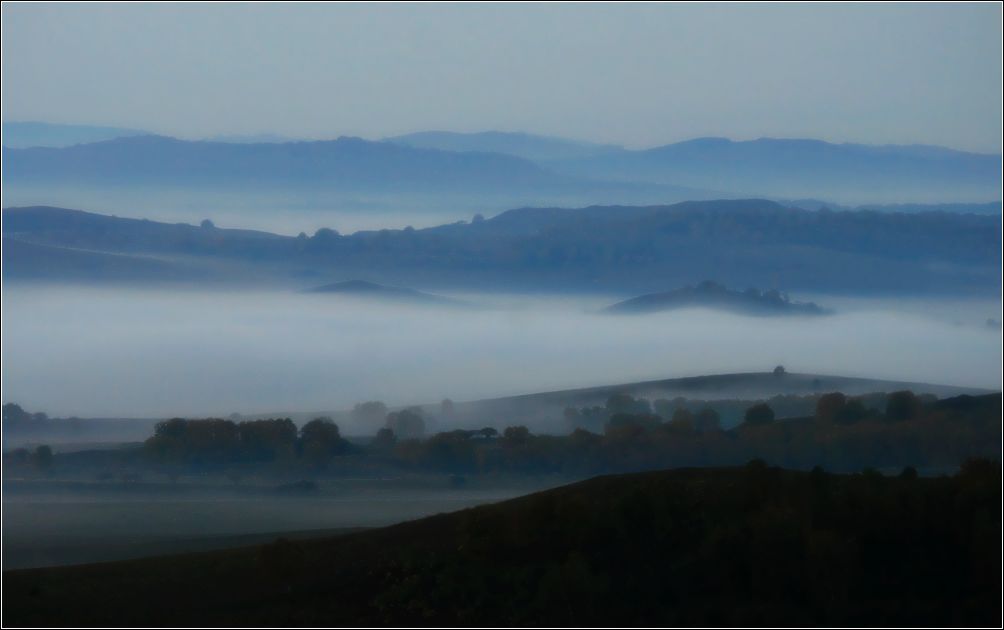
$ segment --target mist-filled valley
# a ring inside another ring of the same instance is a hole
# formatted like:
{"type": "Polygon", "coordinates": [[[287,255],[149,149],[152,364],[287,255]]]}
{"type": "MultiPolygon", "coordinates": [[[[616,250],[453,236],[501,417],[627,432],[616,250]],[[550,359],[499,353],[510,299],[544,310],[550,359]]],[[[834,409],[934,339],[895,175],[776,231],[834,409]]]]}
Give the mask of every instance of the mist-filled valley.
{"type": "MultiPolygon", "coordinates": [[[[396,406],[437,402],[444,398],[461,401],[589,386],[718,373],[766,371],[781,363],[792,371],[991,388],[1000,381],[1000,326],[989,323],[1001,309],[998,300],[864,299],[812,296],[836,312],[822,318],[745,316],[705,309],[689,309],[624,318],[597,312],[617,299],[613,296],[532,296],[505,294],[465,294],[457,296],[481,308],[468,309],[336,295],[270,291],[158,290],[12,286],[4,291],[4,363],[16,368],[4,372],[3,387],[12,401],[53,415],[91,417],[218,416],[343,410],[370,399],[396,406]]],[[[347,426],[342,431],[372,433],[376,428],[347,426]]]]}

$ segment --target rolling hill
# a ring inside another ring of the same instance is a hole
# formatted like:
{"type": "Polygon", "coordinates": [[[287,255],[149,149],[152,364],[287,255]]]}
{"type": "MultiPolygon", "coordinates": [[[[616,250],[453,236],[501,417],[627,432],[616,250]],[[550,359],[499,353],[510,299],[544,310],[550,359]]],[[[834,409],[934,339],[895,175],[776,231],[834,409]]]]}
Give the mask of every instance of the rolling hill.
{"type": "MultiPolygon", "coordinates": [[[[694,284],[710,277],[729,286],[775,286],[791,291],[932,295],[961,294],[996,295],[1000,282],[1001,217],[969,214],[807,211],[757,199],[691,202],[662,206],[598,206],[583,208],[521,208],[492,217],[422,229],[362,231],[346,236],[326,228],[296,237],[203,225],[169,224],[45,207],[8,208],[3,211],[3,237],[36,244],[111,253],[144,254],[187,259],[188,264],[208,266],[226,262],[231,280],[266,282],[301,289],[329,280],[363,278],[383,284],[439,289],[587,291],[626,294],[663,290],[665,286],[694,284]]],[[[34,260],[10,257],[5,273],[27,275],[34,260]]]]}

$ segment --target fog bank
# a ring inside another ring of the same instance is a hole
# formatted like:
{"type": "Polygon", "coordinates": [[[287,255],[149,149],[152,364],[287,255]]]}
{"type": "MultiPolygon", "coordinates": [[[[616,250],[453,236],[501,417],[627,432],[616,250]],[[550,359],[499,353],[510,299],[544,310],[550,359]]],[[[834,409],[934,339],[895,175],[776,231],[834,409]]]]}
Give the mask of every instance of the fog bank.
{"type": "Polygon", "coordinates": [[[614,300],[601,297],[571,299],[513,296],[461,296],[496,308],[481,310],[456,310],[361,301],[353,298],[289,293],[226,293],[17,287],[3,291],[3,399],[56,416],[109,417],[198,416],[343,409],[364,400],[381,400],[390,405],[436,402],[445,397],[459,401],[548,390],[702,374],[767,370],[780,363],[792,371],[893,379],[999,389],[1001,378],[1001,329],[985,323],[1000,316],[1000,302],[973,301],[932,303],[811,298],[841,308],[835,316],[815,318],[762,318],[694,310],[639,316],[603,316],[592,312],[614,300]]]}

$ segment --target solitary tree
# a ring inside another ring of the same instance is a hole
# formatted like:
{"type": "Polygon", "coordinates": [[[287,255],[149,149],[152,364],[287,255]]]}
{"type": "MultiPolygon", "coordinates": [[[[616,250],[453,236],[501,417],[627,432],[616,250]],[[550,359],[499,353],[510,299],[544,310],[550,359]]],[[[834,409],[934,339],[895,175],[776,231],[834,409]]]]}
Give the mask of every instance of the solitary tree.
{"type": "Polygon", "coordinates": [[[396,437],[392,429],[384,427],[378,430],[373,442],[374,447],[381,450],[386,450],[392,448],[396,442],[396,437]]]}
{"type": "Polygon", "coordinates": [[[53,452],[50,446],[46,445],[41,445],[37,447],[32,455],[32,460],[35,467],[42,472],[47,474],[51,469],[53,462],[53,452]]]}
{"type": "Polygon", "coordinates": [[[887,398],[886,411],[886,416],[888,420],[895,422],[909,420],[915,418],[919,413],[921,405],[919,400],[913,392],[908,390],[904,390],[890,393],[887,398]]]}
{"type": "Polygon", "coordinates": [[[695,429],[700,432],[718,431],[721,427],[721,418],[719,413],[715,410],[709,407],[705,407],[696,414],[694,419],[695,429]]]}
{"type": "Polygon", "coordinates": [[[837,392],[821,395],[817,401],[815,414],[815,418],[822,422],[833,422],[836,418],[837,414],[843,409],[847,402],[846,396],[843,393],[837,392]]]}
{"type": "Polygon", "coordinates": [[[419,410],[415,408],[410,408],[388,414],[386,420],[386,426],[392,430],[400,439],[412,439],[421,438],[425,433],[425,422],[419,410]]]}
{"type": "Polygon", "coordinates": [[[744,422],[749,425],[754,426],[759,426],[771,423],[775,418],[774,412],[768,404],[764,403],[758,403],[747,409],[744,416],[744,422]]]}
{"type": "Polygon", "coordinates": [[[323,417],[314,419],[302,427],[300,431],[300,440],[303,456],[315,463],[324,463],[332,456],[342,454],[346,449],[347,443],[341,438],[339,428],[330,418],[323,417]]]}
{"type": "Polygon", "coordinates": [[[385,420],[387,413],[387,407],[383,402],[377,401],[370,401],[356,404],[353,409],[351,414],[353,420],[360,424],[367,425],[375,425],[385,420]]]}

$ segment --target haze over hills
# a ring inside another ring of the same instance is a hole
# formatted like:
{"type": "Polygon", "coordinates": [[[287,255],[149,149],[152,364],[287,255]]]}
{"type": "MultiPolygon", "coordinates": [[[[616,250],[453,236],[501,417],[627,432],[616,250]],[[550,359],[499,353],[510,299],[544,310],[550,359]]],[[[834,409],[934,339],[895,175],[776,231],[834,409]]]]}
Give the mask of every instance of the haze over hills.
{"type": "MultiPolygon", "coordinates": [[[[1001,217],[934,213],[818,212],[788,208],[764,199],[683,203],[667,206],[516,209],[491,218],[421,229],[365,231],[343,236],[330,229],[293,237],[253,231],[218,228],[207,222],[201,226],[126,219],[57,208],[12,208],[4,210],[4,237],[37,244],[94,251],[189,258],[193,264],[228,263],[228,271],[219,278],[268,281],[300,288],[311,279],[364,277],[376,282],[427,288],[446,287],[504,291],[518,289],[632,293],[662,290],[667,285],[687,285],[712,277],[731,286],[773,286],[815,292],[946,294],[997,294],[1001,271],[999,263],[1001,217]]],[[[32,263],[10,259],[3,272],[9,279],[24,274],[32,263]]]]}
{"type": "Polygon", "coordinates": [[[411,304],[431,304],[447,306],[468,306],[469,304],[460,300],[418,291],[409,288],[388,286],[361,280],[348,280],[306,289],[308,293],[332,295],[411,304]]]}

